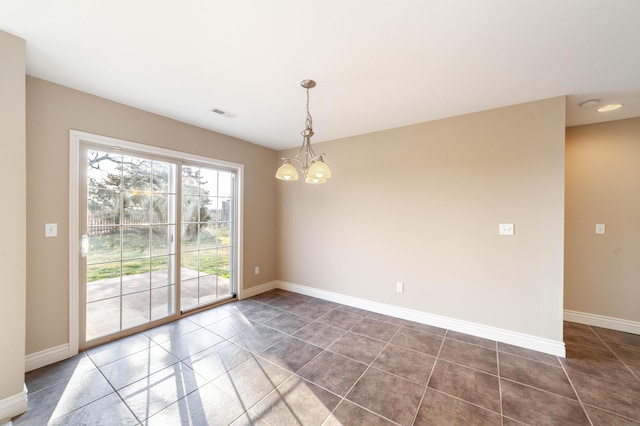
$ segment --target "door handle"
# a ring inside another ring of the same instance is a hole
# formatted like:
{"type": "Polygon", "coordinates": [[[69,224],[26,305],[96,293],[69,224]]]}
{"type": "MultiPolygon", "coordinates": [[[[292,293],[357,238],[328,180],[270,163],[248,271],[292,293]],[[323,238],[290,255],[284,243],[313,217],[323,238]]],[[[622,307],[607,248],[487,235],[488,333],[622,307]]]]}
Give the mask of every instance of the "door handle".
{"type": "Polygon", "coordinates": [[[81,238],[81,257],[85,257],[88,255],[89,251],[89,239],[87,234],[83,234],[81,238]]]}

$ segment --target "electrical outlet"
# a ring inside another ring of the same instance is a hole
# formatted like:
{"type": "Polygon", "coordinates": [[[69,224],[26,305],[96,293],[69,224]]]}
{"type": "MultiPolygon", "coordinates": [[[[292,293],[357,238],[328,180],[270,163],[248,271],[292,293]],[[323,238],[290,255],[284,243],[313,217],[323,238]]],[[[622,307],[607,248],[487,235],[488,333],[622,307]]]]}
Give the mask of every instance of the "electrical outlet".
{"type": "Polygon", "coordinates": [[[397,282],[396,285],[396,291],[399,293],[403,293],[404,287],[403,282],[397,282]]]}
{"type": "Polygon", "coordinates": [[[255,275],[259,275],[260,273],[260,268],[259,266],[255,266],[255,275]]]}

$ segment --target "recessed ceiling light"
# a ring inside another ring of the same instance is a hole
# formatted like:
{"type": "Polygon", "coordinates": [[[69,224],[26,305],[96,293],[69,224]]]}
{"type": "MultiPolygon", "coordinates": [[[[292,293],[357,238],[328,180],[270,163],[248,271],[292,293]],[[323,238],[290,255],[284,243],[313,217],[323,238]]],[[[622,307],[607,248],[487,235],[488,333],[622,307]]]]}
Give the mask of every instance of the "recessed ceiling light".
{"type": "Polygon", "coordinates": [[[613,111],[619,109],[624,105],[622,104],[609,104],[597,109],[598,112],[606,112],[613,111]]]}
{"type": "Polygon", "coordinates": [[[589,99],[591,100],[587,100],[580,103],[579,106],[582,109],[591,109],[599,105],[600,101],[599,99],[589,99]]]}

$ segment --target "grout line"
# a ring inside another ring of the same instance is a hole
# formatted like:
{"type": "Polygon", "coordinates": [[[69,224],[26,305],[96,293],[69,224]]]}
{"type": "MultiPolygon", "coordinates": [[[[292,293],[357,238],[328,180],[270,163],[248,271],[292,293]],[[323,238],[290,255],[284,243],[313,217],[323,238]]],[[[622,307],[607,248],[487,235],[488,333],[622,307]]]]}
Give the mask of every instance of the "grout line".
{"type": "Polygon", "coordinates": [[[530,424],[517,420],[511,417],[505,416],[504,416],[503,420],[502,420],[504,424],[504,418],[508,419],[513,422],[518,424],[519,425],[531,426],[530,425],[530,424]]]}
{"type": "MultiPolygon", "coordinates": [[[[466,400],[438,389],[432,388],[428,388],[433,391],[454,399],[463,403],[468,404],[486,411],[500,415],[500,413],[498,412],[472,402],[466,400]]],[[[520,423],[524,424],[523,422],[519,421],[517,422],[520,423]]]]}
{"type": "Polygon", "coordinates": [[[591,426],[594,426],[592,421],[590,418],[578,393],[563,363],[561,363],[562,368],[566,377],[570,384],[583,411],[589,422],[591,426]]]}
{"type": "MultiPolygon", "coordinates": [[[[394,424],[399,425],[398,423],[380,414],[350,400],[346,399],[346,396],[350,391],[353,387],[348,390],[345,394],[345,396],[341,396],[333,391],[330,390],[308,379],[298,375],[296,372],[291,377],[295,376],[297,378],[301,381],[306,382],[326,391],[338,397],[340,400],[326,418],[324,419],[322,424],[324,424],[335,411],[340,404],[345,401],[365,410],[394,424]]],[[[287,381],[291,378],[289,378],[284,381],[287,381]]],[[[358,382],[359,378],[354,384],[358,382]]],[[[367,368],[365,372],[369,369],[367,368]]]]}
{"type": "Polygon", "coordinates": [[[326,423],[331,417],[338,407],[344,400],[344,398],[341,398],[340,400],[332,410],[326,417],[322,422],[320,425],[321,426],[325,425],[326,423]]]}
{"type": "MultiPolygon", "coordinates": [[[[108,378],[105,375],[101,368],[96,365],[92,358],[91,361],[94,365],[99,373],[113,390],[113,392],[120,400],[125,406],[132,416],[140,422],[142,422],[133,411],[119,393],[118,391],[108,378]]],[[[144,377],[149,378],[149,374],[144,377]]],[[[96,402],[92,401],[89,403],[96,402]]],[[[85,404],[85,406],[87,405],[89,404],[85,404]]],[[[123,359],[125,358],[120,358],[123,359]]],[[[109,364],[104,364],[107,365],[109,364]]]]}
{"type": "MultiPolygon", "coordinates": [[[[231,369],[226,370],[224,374],[228,375],[229,372],[237,367],[239,367],[253,359],[264,374],[267,379],[273,388],[273,390],[267,393],[261,398],[249,407],[245,406],[241,399],[235,383],[231,380],[235,393],[242,406],[244,410],[242,414],[235,419],[234,421],[243,416],[248,414],[251,408],[255,406],[274,392],[275,392],[278,387],[289,380],[289,379],[296,374],[292,374],[281,382],[279,385],[275,385],[271,378],[267,375],[263,368],[256,359],[257,355],[251,354],[252,356],[248,359],[237,365],[231,369]]],[[[213,382],[213,381],[218,379],[217,378],[208,383],[222,391],[223,393],[228,394],[225,390],[219,387],[213,382]]],[[[268,364],[271,364],[277,367],[282,368],[276,364],[261,357],[259,358],[268,364]]],[[[221,375],[217,377],[223,377],[221,375]]]]}
{"type": "Polygon", "coordinates": [[[413,417],[411,424],[414,424],[417,418],[419,412],[422,405],[428,389],[429,389],[429,383],[435,369],[441,353],[446,337],[448,330],[446,330],[444,335],[442,338],[439,350],[435,357],[435,360],[431,369],[431,371],[425,385],[422,396],[419,402],[418,407],[413,417]]]}
{"type": "MultiPolygon", "coordinates": [[[[381,353],[385,350],[390,343],[391,340],[396,336],[399,331],[399,328],[396,332],[382,348],[374,358],[367,366],[363,372],[349,389],[345,393],[345,397],[349,394],[366,373],[372,366],[379,357],[381,353]]],[[[345,356],[346,355],[338,354],[339,355],[345,356]]],[[[361,363],[363,362],[361,361],[357,361],[361,363]]],[[[346,357],[350,359],[352,358],[346,357]]]]}
{"type": "Polygon", "coordinates": [[[500,365],[500,353],[498,345],[498,342],[496,342],[496,354],[497,372],[498,376],[499,394],[500,413],[501,419],[500,417],[501,425],[505,426],[504,425],[504,419],[503,402],[503,398],[501,382],[500,365]]]}
{"type": "Polygon", "coordinates": [[[611,351],[619,362],[623,364],[626,369],[635,377],[640,380],[640,377],[636,376],[636,375],[626,362],[623,361],[618,355],[600,335],[594,330],[592,328],[589,324],[588,326],[592,331],[604,345],[605,346],[611,351]]]}
{"type": "Polygon", "coordinates": [[[495,377],[499,379],[501,377],[497,374],[489,373],[489,372],[482,370],[463,364],[447,359],[441,357],[441,361],[471,370],[484,374],[489,375],[495,377]]]}
{"type": "Polygon", "coordinates": [[[547,390],[536,387],[525,383],[519,382],[515,380],[507,378],[502,378],[502,381],[503,380],[523,386],[532,389],[551,395],[569,400],[569,401],[573,401],[575,402],[580,400],[577,398],[573,398],[563,395],[547,390]]]}
{"type": "Polygon", "coordinates": [[[398,423],[382,415],[356,403],[343,397],[342,397],[340,401],[327,417],[324,420],[320,426],[326,425],[327,420],[328,421],[332,414],[334,414],[337,408],[345,401],[372,414],[385,420],[395,425],[402,426],[398,423]]]}
{"type": "Polygon", "coordinates": [[[588,406],[597,410],[602,411],[615,416],[618,417],[634,422],[638,422],[638,419],[634,419],[618,413],[589,404],[585,404],[583,405],[588,406]]]}
{"type": "MultiPolygon", "coordinates": [[[[300,420],[293,410],[290,408],[288,403],[284,400],[284,396],[281,392],[280,389],[284,384],[288,382],[294,378],[299,378],[294,373],[286,379],[279,385],[274,389],[253,405],[247,410],[244,412],[247,413],[251,409],[257,405],[271,395],[277,393],[279,397],[282,401],[289,411],[297,421],[301,424],[300,420]]],[[[264,421],[261,416],[257,417],[262,421],[264,421]]]]}
{"type": "MultiPolygon", "coordinates": [[[[375,362],[379,357],[382,352],[387,348],[393,338],[397,335],[401,328],[400,326],[398,329],[385,345],[368,365],[360,375],[354,382],[352,386],[347,390],[342,398],[341,402],[332,410],[332,414],[340,403],[345,400],[347,395],[351,392],[362,378],[369,370],[375,362]]],[[[378,416],[390,421],[387,417],[383,416],[379,413],[376,413],[364,407],[361,407],[377,415],[378,416]]],[[[341,354],[331,351],[327,347],[326,351],[327,350],[338,355],[344,356],[349,359],[353,359],[341,354]]],[[[348,401],[360,407],[361,406],[350,400],[346,400],[348,401]]],[[[351,328],[355,327],[358,324],[354,324],[351,328]]],[[[356,361],[363,364],[365,364],[360,361],[356,361]]],[[[398,423],[391,421],[395,424],[398,423]]]]}

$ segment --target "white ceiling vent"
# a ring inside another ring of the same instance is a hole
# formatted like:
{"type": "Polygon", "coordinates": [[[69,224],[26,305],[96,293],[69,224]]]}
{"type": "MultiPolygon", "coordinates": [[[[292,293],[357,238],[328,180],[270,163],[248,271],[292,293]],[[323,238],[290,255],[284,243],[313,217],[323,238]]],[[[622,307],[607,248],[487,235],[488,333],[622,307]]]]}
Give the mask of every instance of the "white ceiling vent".
{"type": "Polygon", "coordinates": [[[238,117],[238,115],[227,111],[225,111],[216,107],[215,107],[210,110],[214,113],[228,118],[234,118],[238,117]]]}

